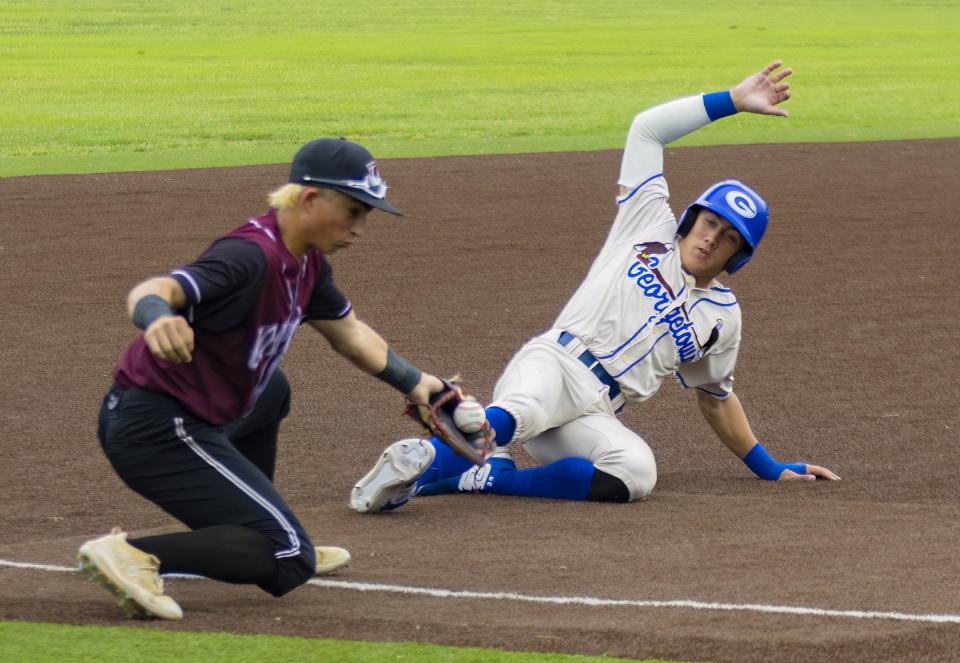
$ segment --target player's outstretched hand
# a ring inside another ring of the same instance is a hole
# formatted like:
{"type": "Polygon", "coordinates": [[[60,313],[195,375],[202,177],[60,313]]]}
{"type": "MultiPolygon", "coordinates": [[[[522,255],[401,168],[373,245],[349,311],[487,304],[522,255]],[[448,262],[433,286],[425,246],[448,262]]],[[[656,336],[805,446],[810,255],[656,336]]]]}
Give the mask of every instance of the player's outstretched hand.
{"type": "Polygon", "coordinates": [[[830,470],[826,468],[814,465],[808,464],[806,466],[807,474],[799,474],[787,469],[782,472],[779,478],[780,481],[813,481],[817,479],[840,480],[840,477],[830,470]]]}
{"type": "Polygon", "coordinates": [[[784,64],[779,59],[768,65],[758,73],[751,75],[730,91],[737,111],[788,117],[789,113],[778,105],[790,98],[790,84],[783,81],[794,72],[790,67],[776,71],[784,64]]]}
{"type": "Polygon", "coordinates": [[[183,316],[169,315],[160,317],[148,326],[144,333],[144,339],[151,353],[157,358],[175,363],[187,363],[191,361],[194,348],[194,332],[183,316]]]}

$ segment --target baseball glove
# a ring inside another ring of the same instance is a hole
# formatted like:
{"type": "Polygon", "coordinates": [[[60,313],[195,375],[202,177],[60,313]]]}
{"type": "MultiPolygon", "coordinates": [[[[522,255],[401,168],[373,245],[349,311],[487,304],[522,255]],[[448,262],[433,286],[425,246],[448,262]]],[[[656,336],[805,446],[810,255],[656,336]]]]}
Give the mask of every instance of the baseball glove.
{"type": "Polygon", "coordinates": [[[405,413],[425,428],[431,434],[439,439],[457,453],[476,465],[484,465],[488,456],[494,451],[493,435],[489,422],[485,421],[480,431],[470,434],[466,434],[458,428],[454,421],[454,412],[458,405],[466,399],[460,386],[459,379],[455,377],[449,380],[442,380],[446,389],[432,396],[429,405],[408,404],[405,413]]]}

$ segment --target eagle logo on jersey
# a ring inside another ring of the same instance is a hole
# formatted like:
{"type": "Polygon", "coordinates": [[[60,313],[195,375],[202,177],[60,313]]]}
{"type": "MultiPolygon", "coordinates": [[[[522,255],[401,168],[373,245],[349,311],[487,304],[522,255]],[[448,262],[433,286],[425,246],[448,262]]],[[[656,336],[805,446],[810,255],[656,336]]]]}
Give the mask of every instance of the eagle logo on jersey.
{"type": "Polygon", "coordinates": [[[627,277],[635,282],[642,289],[644,296],[655,301],[654,309],[658,315],[667,310],[671,303],[676,297],[675,293],[658,269],[661,263],[660,256],[670,252],[674,245],[657,242],[636,243],[633,248],[637,251],[636,259],[627,270],[627,277]]]}
{"type": "Polygon", "coordinates": [[[653,260],[659,264],[659,261],[651,257],[665,254],[673,250],[673,243],[667,244],[659,242],[645,242],[634,245],[634,250],[638,252],[637,259],[647,266],[653,260]]]}

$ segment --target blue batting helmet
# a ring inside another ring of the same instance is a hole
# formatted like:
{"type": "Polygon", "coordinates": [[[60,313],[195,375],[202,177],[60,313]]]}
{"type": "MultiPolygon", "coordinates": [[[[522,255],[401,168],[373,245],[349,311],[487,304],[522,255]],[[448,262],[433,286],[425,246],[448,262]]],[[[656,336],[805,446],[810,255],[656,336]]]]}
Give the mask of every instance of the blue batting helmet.
{"type": "Polygon", "coordinates": [[[725,267],[726,272],[732,274],[749,261],[757,247],[767,227],[769,215],[766,202],[753,190],[738,180],[725,180],[712,186],[684,211],[678,224],[678,235],[686,236],[694,224],[699,209],[705,208],[727,220],[741,235],[745,241],[744,247],[729,260],[725,267]]]}

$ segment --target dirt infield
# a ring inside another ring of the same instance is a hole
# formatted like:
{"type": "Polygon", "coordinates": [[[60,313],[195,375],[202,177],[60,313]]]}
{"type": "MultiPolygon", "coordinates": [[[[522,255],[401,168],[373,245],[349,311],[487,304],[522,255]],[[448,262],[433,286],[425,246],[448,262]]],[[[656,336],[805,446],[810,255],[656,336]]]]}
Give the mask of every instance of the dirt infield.
{"type": "MultiPolygon", "coordinates": [[[[743,309],[744,335],[736,387],[757,433],[780,459],[805,458],[836,470],[844,481],[801,486],[760,482],[712,436],[688,393],[669,383],[656,398],[623,414],[655,450],[661,478],[649,502],[607,505],[486,496],[425,497],[392,514],[365,517],[347,510],[348,490],[389,441],[415,433],[395,392],[349,367],[307,328],[298,335],[283,366],[294,389],[293,411],[282,432],[277,482],[318,543],[346,546],[355,560],[332,584],[305,587],[278,601],[252,588],[178,579],[167,585],[187,613],[183,623],[149,623],[139,627],[463,644],[529,650],[722,661],[815,660],[842,661],[960,660],[960,494],[954,465],[960,437],[956,211],[960,206],[960,140],[891,143],[755,146],[671,150],[666,165],[676,210],[719,177],[741,177],[767,196],[774,215],[758,257],[727,283],[735,289],[743,309]],[[764,612],[757,605],[812,610],[764,612]],[[681,599],[701,604],[641,604],[681,599]],[[425,589],[476,592],[451,596],[425,589]],[[957,618],[939,624],[929,614],[957,618]]],[[[264,194],[285,179],[285,166],[174,172],[16,178],[1,181],[2,396],[0,560],[68,567],[80,542],[117,524],[142,535],[175,527],[162,512],[127,490],[112,472],[94,439],[96,411],[115,361],[132,334],[121,301],[134,282],[190,261],[215,236],[265,209],[264,194]]],[[[410,359],[438,375],[460,370],[480,397],[488,398],[501,367],[525,339],[547,327],[584,274],[612,219],[619,151],[388,161],[380,165],[407,220],[378,216],[361,244],[332,259],[337,279],[359,313],[410,359]]],[[[0,566],[0,618],[87,624],[125,623],[105,594],[76,574],[0,566]]]]}

